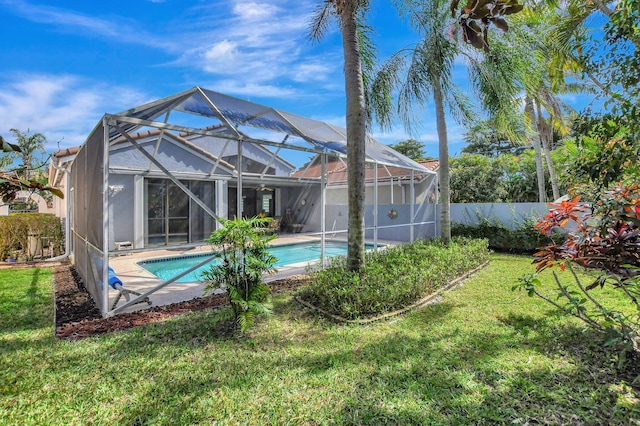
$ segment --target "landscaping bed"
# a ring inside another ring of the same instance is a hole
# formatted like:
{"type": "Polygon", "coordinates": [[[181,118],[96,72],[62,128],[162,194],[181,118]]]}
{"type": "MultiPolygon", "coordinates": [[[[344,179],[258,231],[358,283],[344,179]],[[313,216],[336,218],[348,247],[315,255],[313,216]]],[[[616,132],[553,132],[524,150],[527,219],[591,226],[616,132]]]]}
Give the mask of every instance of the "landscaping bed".
{"type": "MultiPolygon", "coordinates": [[[[73,267],[67,263],[54,266],[54,283],[56,312],[55,331],[57,337],[61,339],[75,340],[125,329],[149,323],[161,321],[172,317],[223,305],[226,301],[223,295],[212,295],[173,304],[153,307],[135,312],[119,314],[109,318],[102,318],[90,295],[85,288],[83,283],[73,267]]],[[[298,275],[275,281],[269,284],[273,292],[279,292],[295,288],[308,279],[307,275],[298,275]]]]}

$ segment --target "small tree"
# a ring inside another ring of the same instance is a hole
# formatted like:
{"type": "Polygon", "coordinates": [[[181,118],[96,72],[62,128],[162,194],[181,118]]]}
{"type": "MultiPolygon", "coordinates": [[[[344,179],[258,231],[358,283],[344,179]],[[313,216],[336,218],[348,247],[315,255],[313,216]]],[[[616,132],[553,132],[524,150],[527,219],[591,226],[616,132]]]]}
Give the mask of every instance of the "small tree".
{"type": "Polygon", "coordinates": [[[270,290],[263,280],[263,274],[275,272],[274,265],[277,259],[267,251],[270,242],[276,235],[268,235],[266,226],[270,218],[254,218],[248,219],[236,218],[232,220],[220,219],[221,228],[212,232],[207,242],[212,244],[219,260],[202,274],[204,279],[207,284],[205,288],[208,291],[219,288],[226,290],[227,299],[232,308],[233,316],[242,333],[253,326],[255,315],[272,313],[268,295],[270,290]]]}
{"type": "MultiPolygon", "coordinates": [[[[47,191],[60,198],[64,198],[62,191],[56,188],[49,187],[35,179],[21,178],[16,171],[10,172],[5,172],[0,168],[0,203],[8,203],[14,200],[17,192],[23,190],[44,192],[42,191],[47,191]]],[[[23,149],[18,145],[12,144],[8,142],[0,135],[0,144],[2,153],[8,153],[12,155],[16,155],[23,156],[23,149]]],[[[6,165],[4,160],[8,157],[2,157],[0,160],[0,165],[6,165]]]]}
{"type": "Polygon", "coordinates": [[[39,133],[30,134],[28,129],[26,133],[13,128],[9,130],[14,134],[17,141],[17,144],[20,148],[20,150],[13,153],[22,160],[22,178],[26,180],[30,178],[33,173],[41,169],[45,163],[43,160],[46,155],[45,146],[47,139],[43,134],[39,133]],[[37,161],[41,164],[36,164],[37,161]]]}
{"type": "Polygon", "coordinates": [[[561,269],[570,268],[574,279],[573,284],[563,283],[554,271],[554,276],[559,292],[558,298],[554,300],[539,288],[539,281],[535,274],[523,277],[520,284],[514,288],[524,288],[530,296],[536,295],[563,311],[580,319],[593,328],[605,332],[608,336],[607,345],[621,345],[620,362],[623,362],[628,351],[640,352],[640,291],[637,287],[640,283],[640,185],[621,186],[605,192],[594,207],[592,214],[587,214],[585,206],[578,203],[578,198],[558,204],[536,227],[549,236],[553,230],[566,227],[570,223],[577,223],[577,230],[569,234],[563,245],[552,244],[542,248],[535,256],[538,271],[558,265],[561,269]],[[630,313],[607,307],[592,290],[610,285],[619,291],[632,308],[630,313]],[[595,281],[585,286],[576,273],[574,265],[596,274],[595,281]]]}
{"type": "Polygon", "coordinates": [[[412,138],[390,145],[391,148],[417,162],[427,160],[432,158],[427,156],[424,148],[424,144],[412,138]]]}

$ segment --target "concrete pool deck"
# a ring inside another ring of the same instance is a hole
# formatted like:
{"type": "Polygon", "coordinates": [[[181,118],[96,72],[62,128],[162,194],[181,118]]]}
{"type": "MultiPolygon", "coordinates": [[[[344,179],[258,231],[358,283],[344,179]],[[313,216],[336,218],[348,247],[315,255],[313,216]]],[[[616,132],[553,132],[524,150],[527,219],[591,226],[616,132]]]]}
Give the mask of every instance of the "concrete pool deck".
{"type": "MultiPolygon", "coordinates": [[[[110,256],[109,265],[123,283],[125,289],[144,294],[164,282],[139,265],[138,262],[151,259],[211,252],[213,248],[209,245],[205,245],[182,249],[160,249],[151,251],[137,252],[110,256]]],[[[148,296],[151,304],[141,303],[130,306],[120,312],[131,312],[155,306],[160,306],[189,300],[204,296],[204,284],[200,282],[188,282],[184,283],[173,283],[161,288],[148,296]]],[[[305,273],[309,262],[278,267],[278,273],[265,277],[265,281],[269,282],[298,274],[305,273]]],[[[321,239],[317,236],[308,236],[297,234],[293,236],[286,235],[280,236],[271,242],[272,246],[317,241],[321,239]]],[[[118,292],[109,287],[109,309],[118,296],[118,292]]],[[[400,243],[388,241],[377,241],[382,245],[395,245],[400,243]]],[[[125,298],[121,297],[117,306],[125,305],[125,298]]],[[[327,241],[346,241],[337,239],[327,239],[327,241]]],[[[373,242],[367,240],[368,244],[373,242]]],[[[132,298],[137,296],[131,295],[132,298]]]]}

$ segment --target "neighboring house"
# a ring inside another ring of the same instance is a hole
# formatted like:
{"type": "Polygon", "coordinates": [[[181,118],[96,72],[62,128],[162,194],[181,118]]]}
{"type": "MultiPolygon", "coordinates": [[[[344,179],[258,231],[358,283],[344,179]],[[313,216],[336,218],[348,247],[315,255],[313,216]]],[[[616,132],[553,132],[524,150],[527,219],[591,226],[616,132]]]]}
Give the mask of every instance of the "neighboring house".
{"type": "Polygon", "coordinates": [[[62,150],[56,151],[51,158],[48,173],[50,186],[62,190],[65,198],[53,197],[52,204],[52,213],[63,219],[67,219],[70,196],[69,190],[70,188],[70,175],[69,170],[77,154],[81,147],[73,147],[62,150]]]}

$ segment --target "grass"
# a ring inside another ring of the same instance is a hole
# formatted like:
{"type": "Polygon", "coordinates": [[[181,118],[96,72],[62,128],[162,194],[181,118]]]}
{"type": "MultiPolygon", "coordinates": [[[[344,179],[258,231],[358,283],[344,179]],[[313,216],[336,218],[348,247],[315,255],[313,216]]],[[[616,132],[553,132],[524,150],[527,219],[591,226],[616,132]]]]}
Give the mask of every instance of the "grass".
{"type": "MultiPolygon", "coordinates": [[[[594,339],[570,318],[559,316],[541,301],[510,290],[520,275],[532,269],[529,258],[492,254],[491,265],[445,296],[441,302],[395,319],[366,326],[338,325],[295,305],[290,295],[275,296],[275,316],[261,320],[245,338],[236,338],[215,322],[215,311],[199,312],[119,333],[73,342],[54,340],[53,335],[50,272],[42,270],[14,271],[0,270],[0,293],[3,303],[0,321],[0,424],[102,425],[107,424],[331,425],[386,424],[639,424],[638,392],[612,372],[613,367],[594,339]]],[[[542,276],[551,285],[549,273],[542,276]]]]}

